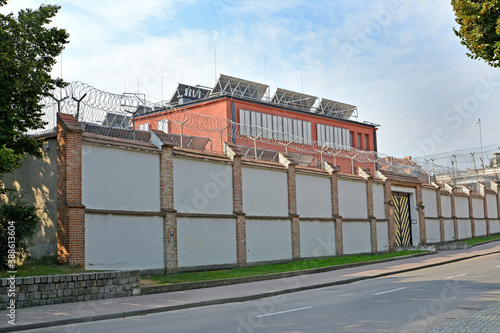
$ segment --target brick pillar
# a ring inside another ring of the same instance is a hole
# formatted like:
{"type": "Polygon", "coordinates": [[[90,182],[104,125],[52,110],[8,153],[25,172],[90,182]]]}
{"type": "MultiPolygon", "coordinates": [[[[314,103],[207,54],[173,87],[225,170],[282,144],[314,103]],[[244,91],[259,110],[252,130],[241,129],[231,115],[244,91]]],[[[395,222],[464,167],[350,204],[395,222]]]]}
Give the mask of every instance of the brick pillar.
{"type": "Polygon", "coordinates": [[[492,181],[491,182],[492,190],[494,191],[496,195],[497,209],[497,218],[500,218],[500,183],[492,181]]]}
{"type": "Polygon", "coordinates": [[[363,177],[366,181],[366,187],[367,209],[367,215],[370,222],[371,247],[372,254],[378,254],[377,233],[377,225],[376,218],[374,215],[373,190],[373,176],[370,174],[368,169],[358,168],[358,174],[363,177]]]}
{"type": "Polygon", "coordinates": [[[442,212],[441,190],[441,187],[437,184],[433,182],[432,185],[435,187],[436,191],[437,212],[439,218],[440,224],[440,239],[441,243],[445,242],[445,229],[444,218],[442,212]]]}
{"type": "Polygon", "coordinates": [[[416,198],[418,213],[418,217],[420,233],[420,244],[425,244],[427,240],[426,235],[426,228],[425,217],[423,201],[422,190],[422,185],[418,184],[416,188],[416,198]]]}
{"type": "Polygon", "coordinates": [[[490,236],[490,219],[488,215],[488,209],[487,196],[488,190],[486,184],[479,182],[479,185],[480,193],[483,197],[484,215],[486,222],[486,232],[487,236],[490,236]]]}
{"type": "Polygon", "coordinates": [[[67,114],[57,113],[57,120],[57,216],[58,220],[57,233],[58,260],[65,263],[76,266],[85,267],[85,207],[82,203],[82,135],[83,129],[80,123],[72,116],[67,114]]]}
{"type": "Polygon", "coordinates": [[[174,179],[173,156],[173,145],[168,144],[164,144],[161,148],[160,167],[160,197],[161,209],[164,214],[163,232],[164,234],[164,269],[166,274],[174,274],[178,272],[178,254],[177,231],[177,212],[174,207],[174,179]]]}
{"type": "Polygon", "coordinates": [[[238,267],[247,267],[247,257],[246,234],[246,220],[245,213],[243,213],[242,179],[242,170],[241,155],[235,155],[233,159],[233,211],[237,216],[236,227],[237,249],[237,259],[238,267]]]}
{"type": "Polygon", "coordinates": [[[492,181],[491,182],[491,186],[493,191],[495,192],[496,196],[497,215],[496,219],[497,218],[500,218],[500,185],[498,182],[492,181]]]}
{"type": "Polygon", "coordinates": [[[334,220],[335,228],[335,236],[336,256],[343,256],[343,241],[342,218],[340,215],[339,205],[338,176],[338,168],[326,162],[324,164],[325,168],[331,175],[331,194],[332,216],[334,220]]]}
{"type": "Polygon", "coordinates": [[[163,215],[164,269],[166,274],[174,274],[178,272],[178,256],[177,233],[177,212],[174,207],[174,168],[173,164],[174,150],[173,151],[174,144],[164,132],[153,129],[151,135],[151,142],[161,150],[160,157],[160,204],[163,215]]]}
{"type": "Polygon", "coordinates": [[[459,240],[458,219],[456,215],[456,208],[455,195],[452,191],[451,197],[452,207],[452,214],[454,230],[454,234],[455,240],[459,240]]]}
{"type": "Polygon", "coordinates": [[[238,267],[246,267],[247,265],[246,227],[246,217],[243,211],[242,173],[242,154],[237,147],[229,143],[225,143],[226,153],[233,161],[233,182],[232,186],[233,190],[233,211],[236,216],[236,231],[237,261],[238,267]]]}
{"type": "Polygon", "coordinates": [[[469,191],[468,196],[469,215],[471,222],[471,232],[472,238],[476,238],[475,221],[473,207],[473,196],[471,192],[470,193],[469,191]]]}
{"type": "Polygon", "coordinates": [[[384,188],[384,194],[385,212],[386,218],[388,221],[388,238],[389,252],[393,252],[394,250],[396,238],[395,231],[394,205],[392,201],[392,185],[391,180],[385,179],[384,188]]]}
{"type": "Polygon", "coordinates": [[[301,256],[300,251],[300,221],[299,216],[297,213],[297,203],[296,176],[296,165],[294,161],[286,154],[280,153],[279,158],[280,163],[288,168],[287,172],[288,196],[288,213],[290,217],[291,221],[291,230],[292,252],[292,258],[295,260],[300,259],[301,256]]]}

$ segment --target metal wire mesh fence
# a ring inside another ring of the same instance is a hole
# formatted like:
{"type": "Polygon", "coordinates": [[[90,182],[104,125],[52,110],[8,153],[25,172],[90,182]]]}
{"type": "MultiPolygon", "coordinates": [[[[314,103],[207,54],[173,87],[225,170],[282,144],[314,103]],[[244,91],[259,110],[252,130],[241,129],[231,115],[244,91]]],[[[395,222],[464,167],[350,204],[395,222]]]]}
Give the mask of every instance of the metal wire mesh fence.
{"type": "Polygon", "coordinates": [[[458,179],[488,180],[495,178],[483,171],[494,164],[493,152],[500,152],[498,145],[487,146],[482,149],[471,149],[433,155],[415,159],[405,158],[396,158],[379,152],[359,150],[352,147],[336,145],[310,140],[295,136],[290,133],[274,131],[263,127],[242,125],[223,117],[197,113],[178,105],[171,105],[166,102],[154,103],[148,102],[143,94],[113,94],[95,88],[81,82],[72,82],[65,88],[54,91],[52,96],[44,99],[44,120],[47,124],[43,130],[33,131],[29,134],[40,134],[52,130],[56,125],[56,113],[61,112],[74,115],[79,121],[86,124],[86,131],[97,134],[144,141],[150,141],[149,129],[157,129],[169,133],[170,138],[177,145],[184,148],[224,153],[224,142],[230,142],[240,147],[245,157],[265,161],[278,162],[279,152],[286,152],[301,165],[321,168],[324,161],[339,167],[341,172],[356,173],[358,167],[369,169],[372,173],[379,169],[416,177],[425,182],[441,180],[457,183],[458,179]]]}
{"type": "Polygon", "coordinates": [[[419,164],[429,174],[430,178],[440,183],[444,182],[448,182],[454,185],[463,185],[476,188],[477,182],[500,181],[500,144],[494,144],[487,146],[463,149],[416,158],[415,162],[419,164]]]}

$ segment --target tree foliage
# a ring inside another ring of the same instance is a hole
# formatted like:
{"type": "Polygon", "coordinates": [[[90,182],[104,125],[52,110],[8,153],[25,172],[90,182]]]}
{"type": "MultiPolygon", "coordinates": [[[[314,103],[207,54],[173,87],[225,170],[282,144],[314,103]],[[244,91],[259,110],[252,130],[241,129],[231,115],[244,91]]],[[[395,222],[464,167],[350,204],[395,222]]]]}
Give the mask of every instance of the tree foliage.
{"type": "Polygon", "coordinates": [[[8,267],[9,260],[16,260],[28,253],[29,243],[35,233],[38,224],[40,220],[36,213],[36,207],[23,202],[21,195],[16,192],[9,193],[9,202],[0,204],[0,269],[8,267]]]}
{"type": "Polygon", "coordinates": [[[468,48],[469,52],[466,54],[473,59],[482,59],[489,65],[493,67],[500,67],[500,0],[452,0],[451,3],[455,12],[456,17],[456,21],[459,25],[459,30],[454,29],[455,34],[461,39],[461,43],[468,48]]]}
{"type": "MultiPolygon", "coordinates": [[[[49,94],[57,86],[65,86],[61,79],[52,79],[50,73],[58,56],[68,42],[68,35],[65,30],[47,26],[61,7],[52,5],[41,5],[37,10],[29,9],[21,10],[16,17],[13,13],[5,15],[0,13],[0,177],[3,173],[12,172],[16,169],[26,153],[40,157],[42,142],[26,135],[26,130],[43,128],[41,99],[49,94]]],[[[8,0],[0,0],[0,8],[6,4],[8,0]]],[[[3,186],[0,182],[0,192],[3,186]]]]}

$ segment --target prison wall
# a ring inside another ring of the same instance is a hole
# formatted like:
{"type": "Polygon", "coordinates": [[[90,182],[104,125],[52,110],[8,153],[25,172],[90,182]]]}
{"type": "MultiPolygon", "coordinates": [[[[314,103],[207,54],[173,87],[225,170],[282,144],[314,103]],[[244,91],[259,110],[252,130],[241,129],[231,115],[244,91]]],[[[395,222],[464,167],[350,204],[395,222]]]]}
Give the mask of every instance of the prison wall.
{"type": "Polygon", "coordinates": [[[237,146],[226,143],[225,154],[197,151],[175,147],[165,134],[156,130],[152,132],[151,143],[105,137],[83,132],[76,121],[67,115],[59,119],[57,181],[59,192],[57,208],[59,257],[89,269],[104,270],[134,270],[173,273],[187,271],[241,267],[311,258],[392,252],[399,243],[393,193],[404,193],[408,198],[409,225],[411,236],[410,245],[446,242],[499,233],[499,185],[495,183],[489,188],[483,185],[477,194],[466,188],[455,188],[449,185],[423,184],[416,178],[383,172],[372,174],[369,170],[358,168],[356,175],[342,173],[333,165],[325,162],[322,169],[299,166],[290,156],[281,153],[278,163],[247,159],[237,146]]]}

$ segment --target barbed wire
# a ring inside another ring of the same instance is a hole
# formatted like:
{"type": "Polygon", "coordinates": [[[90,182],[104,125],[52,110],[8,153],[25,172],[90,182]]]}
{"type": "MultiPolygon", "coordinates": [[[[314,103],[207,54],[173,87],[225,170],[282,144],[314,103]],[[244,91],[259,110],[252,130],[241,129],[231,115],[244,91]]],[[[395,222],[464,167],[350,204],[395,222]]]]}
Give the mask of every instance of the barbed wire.
{"type": "MultiPolygon", "coordinates": [[[[490,165],[490,158],[494,152],[500,152],[499,145],[490,145],[481,149],[472,148],[420,157],[415,159],[394,157],[378,152],[362,150],[351,147],[309,140],[299,136],[262,127],[243,125],[220,116],[197,113],[180,105],[169,105],[165,103],[153,103],[147,100],[144,94],[136,93],[113,94],[93,87],[81,82],[72,82],[63,89],[58,88],[53,92],[52,97],[46,97],[43,101],[44,120],[47,124],[44,129],[28,132],[32,134],[40,134],[52,130],[56,125],[56,115],[58,111],[74,115],[81,122],[107,127],[143,130],[159,129],[177,135],[207,140],[203,141],[197,140],[196,148],[224,153],[224,142],[232,142],[240,146],[248,158],[277,161],[277,152],[284,151],[295,157],[305,165],[321,167],[324,160],[340,167],[341,171],[355,173],[358,166],[372,171],[381,170],[417,177],[423,181],[436,180],[436,175],[451,175],[451,179],[466,178],[478,178],[478,170],[490,165]]],[[[102,134],[110,133],[103,130],[102,134]]],[[[141,139],[147,136],[139,135],[141,139]]],[[[182,137],[179,142],[183,144],[182,137]]]]}

